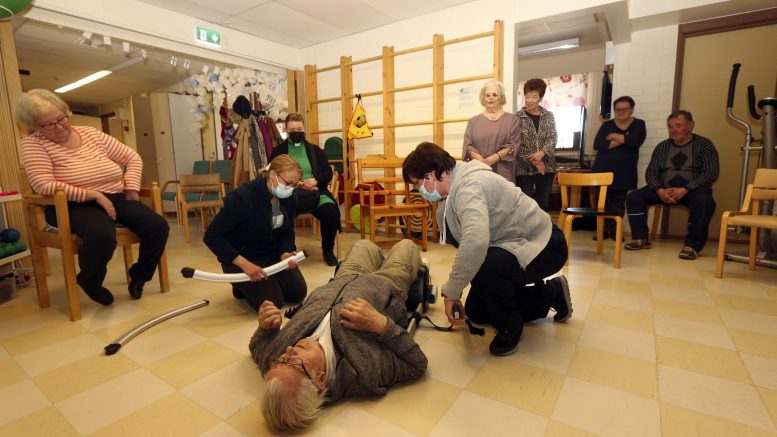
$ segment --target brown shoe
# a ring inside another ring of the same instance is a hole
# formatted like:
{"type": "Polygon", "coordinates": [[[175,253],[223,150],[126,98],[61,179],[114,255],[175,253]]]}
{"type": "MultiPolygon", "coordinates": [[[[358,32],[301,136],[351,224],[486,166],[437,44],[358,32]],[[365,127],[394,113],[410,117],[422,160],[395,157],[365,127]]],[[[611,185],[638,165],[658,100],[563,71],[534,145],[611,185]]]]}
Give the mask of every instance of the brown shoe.
{"type": "Polygon", "coordinates": [[[633,240],[624,244],[623,247],[627,250],[633,250],[650,249],[652,246],[650,240],[646,239],[640,239],[636,240],[633,240]]]}
{"type": "Polygon", "coordinates": [[[680,259],[689,260],[694,260],[698,258],[698,254],[694,249],[689,246],[684,246],[682,250],[680,252],[678,256],[680,259]]]}

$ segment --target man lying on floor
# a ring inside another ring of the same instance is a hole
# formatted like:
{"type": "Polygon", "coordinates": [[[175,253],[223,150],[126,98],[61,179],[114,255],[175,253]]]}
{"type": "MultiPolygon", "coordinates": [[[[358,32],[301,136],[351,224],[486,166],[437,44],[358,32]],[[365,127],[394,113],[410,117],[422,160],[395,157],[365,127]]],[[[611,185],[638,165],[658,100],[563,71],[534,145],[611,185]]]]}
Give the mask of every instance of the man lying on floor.
{"type": "Polygon", "coordinates": [[[269,301],[263,302],[258,311],[259,326],[250,341],[249,349],[267,382],[263,412],[270,427],[279,430],[300,429],[310,424],[323,404],[347,397],[385,394],[391,385],[419,378],[426,370],[427,358],[405,329],[399,325],[407,316],[405,303],[411,285],[416,278],[420,264],[420,256],[414,243],[403,239],[392,248],[385,259],[380,248],[369,240],[360,240],[353,245],[332,281],[312,292],[299,310],[281,330],[281,311],[269,301]]]}

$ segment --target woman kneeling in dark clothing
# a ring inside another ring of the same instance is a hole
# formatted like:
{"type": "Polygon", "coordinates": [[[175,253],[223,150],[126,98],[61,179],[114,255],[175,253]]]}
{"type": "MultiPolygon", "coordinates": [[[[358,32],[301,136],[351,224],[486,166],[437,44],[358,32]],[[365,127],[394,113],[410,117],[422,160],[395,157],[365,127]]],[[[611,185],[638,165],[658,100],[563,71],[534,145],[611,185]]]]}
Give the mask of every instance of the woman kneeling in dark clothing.
{"type": "Polygon", "coordinates": [[[279,308],[285,303],[299,303],[306,297],[307,285],[295,262],[289,259],[289,268],[269,277],[262,267],[267,267],[296,254],[294,230],[294,221],[298,204],[297,196],[293,194],[293,188],[299,184],[302,172],[298,163],[288,155],[279,155],[272,160],[268,167],[253,180],[242,185],[225,197],[223,207],[210,224],[204,236],[204,242],[221,262],[224,273],[246,273],[251,281],[233,284],[233,294],[237,299],[245,298],[256,311],[264,300],[269,300],[279,308]]]}

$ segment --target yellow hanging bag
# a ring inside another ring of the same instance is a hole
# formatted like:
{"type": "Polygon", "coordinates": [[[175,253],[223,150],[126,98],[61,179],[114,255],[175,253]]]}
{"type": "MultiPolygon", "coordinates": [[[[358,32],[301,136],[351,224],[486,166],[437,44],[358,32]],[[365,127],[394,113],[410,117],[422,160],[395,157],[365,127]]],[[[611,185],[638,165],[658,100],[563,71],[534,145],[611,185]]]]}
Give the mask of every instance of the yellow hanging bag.
{"type": "Polygon", "coordinates": [[[348,132],[348,139],[353,139],[368,138],[374,136],[367,123],[366,113],[361,100],[361,96],[357,94],[357,100],[348,132]]]}

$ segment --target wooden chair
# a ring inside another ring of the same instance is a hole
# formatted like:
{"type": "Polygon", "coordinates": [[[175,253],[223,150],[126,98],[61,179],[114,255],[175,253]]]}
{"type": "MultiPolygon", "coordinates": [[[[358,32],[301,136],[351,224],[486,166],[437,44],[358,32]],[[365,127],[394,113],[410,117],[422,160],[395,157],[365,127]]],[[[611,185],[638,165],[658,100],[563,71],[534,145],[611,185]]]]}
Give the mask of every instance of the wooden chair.
{"type": "MultiPolygon", "coordinates": [[[[48,287],[46,277],[50,272],[47,248],[55,248],[61,250],[64,276],[69,309],[70,321],[81,320],[79,288],[76,282],[75,259],[82,242],[76,235],[71,233],[67,199],[63,189],[58,188],[54,195],[45,196],[36,194],[32,191],[24,169],[19,169],[19,182],[26,213],[26,224],[32,256],[39,306],[44,309],[50,305],[48,287]],[[47,205],[55,207],[58,229],[48,225],[44,218],[44,209],[47,205]]],[[[116,233],[117,246],[121,247],[124,255],[125,275],[129,284],[129,269],[133,262],[132,245],[140,242],[139,238],[126,227],[117,226],[116,233]]],[[[162,201],[158,184],[153,182],[151,188],[141,188],[140,193],[141,198],[150,198],[152,210],[163,216],[162,201]]],[[[161,292],[169,292],[169,285],[166,252],[163,252],[158,264],[158,273],[161,292]]]]}
{"type": "Polygon", "coordinates": [[[427,220],[428,202],[420,203],[411,203],[410,184],[405,182],[402,177],[392,176],[397,170],[401,171],[403,159],[396,156],[376,155],[370,155],[366,157],[357,159],[358,190],[360,210],[360,225],[361,239],[365,238],[365,222],[369,219],[369,228],[370,240],[382,247],[389,247],[400,240],[376,241],[376,232],[377,220],[384,217],[389,218],[405,217],[405,226],[396,223],[392,220],[385,220],[383,224],[387,234],[391,234],[398,228],[404,228],[405,237],[413,240],[420,244],[423,251],[427,250],[428,225],[427,220]],[[421,227],[421,239],[411,237],[410,217],[416,217],[420,219],[421,227]],[[369,177],[365,175],[365,170],[380,169],[384,171],[384,177],[369,177]],[[379,205],[375,199],[380,196],[384,196],[386,202],[379,205]],[[376,182],[383,186],[382,190],[376,188],[372,182],[376,182]]]}
{"type": "Polygon", "coordinates": [[[203,231],[207,225],[207,218],[206,209],[221,208],[223,205],[224,187],[219,174],[204,174],[202,175],[181,175],[177,188],[178,209],[180,213],[180,217],[183,231],[186,242],[190,242],[189,233],[188,213],[189,209],[199,210],[201,215],[202,225],[203,231]],[[188,194],[197,194],[195,200],[188,194]],[[215,193],[215,197],[210,195],[215,193]]]}
{"type": "MultiPolygon", "coordinates": [[[[170,185],[176,185],[181,182],[178,180],[168,180],[163,185],[161,191],[161,197],[163,201],[171,201],[175,203],[176,209],[176,215],[178,223],[181,224],[181,215],[179,209],[179,203],[177,200],[177,190],[171,191],[167,191],[170,185]]],[[[213,166],[213,161],[201,161],[194,161],[192,174],[206,174],[211,173],[213,166]]],[[[189,194],[188,197],[192,200],[198,200],[199,198],[197,194],[189,194]]]]}
{"type": "Polygon", "coordinates": [[[620,268],[622,244],[622,218],[619,212],[605,210],[605,203],[607,188],[613,181],[613,173],[565,173],[561,172],[557,174],[560,187],[562,205],[557,224],[563,231],[567,241],[568,249],[571,249],[571,240],[572,222],[575,218],[587,216],[596,217],[597,227],[597,254],[603,254],[603,231],[604,219],[608,218],[616,221],[614,268],[620,268]],[[575,187],[588,187],[592,190],[598,187],[599,193],[596,207],[590,208],[570,207],[570,190],[575,187]]]}
{"type": "Polygon", "coordinates": [[[668,235],[669,217],[669,210],[672,208],[678,208],[688,210],[688,207],[679,203],[673,204],[660,203],[651,205],[648,208],[648,213],[651,209],[653,212],[653,219],[650,228],[649,238],[651,241],[655,239],[657,234],[663,239],[668,235]],[[658,229],[660,224],[660,230],[658,229]]]}
{"type": "MultiPolygon", "coordinates": [[[[333,176],[327,186],[331,194],[333,194],[335,204],[339,209],[338,197],[337,193],[339,188],[338,172],[333,164],[331,167],[333,176]]],[[[320,238],[321,238],[320,223],[311,213],[304,213],[299,215],[295,218],[298,220],[309,220],[314,234],[320,238]]],[[[335,256],[340,260],[340,232],[337,232],[335,238],[335,256]]]]}
{"type": "Polygon", "coordinates": [[[722,278],[723,266],[725,258],[725,250],[727,239],[727,232],[729,227],[740,226],[750,227],[749,252],[749,270],[755,270],[758,233],[758,229],[769,229],[773,232],[777,232],[777,216],[761,214],[760,205],[762,201],[777,201],[777,169],[759,168],[756,172],[753,183],[748,185],[741,209],[737,211],[725,211],[722,215],[715,274],[716,278],[722,278]]]}

